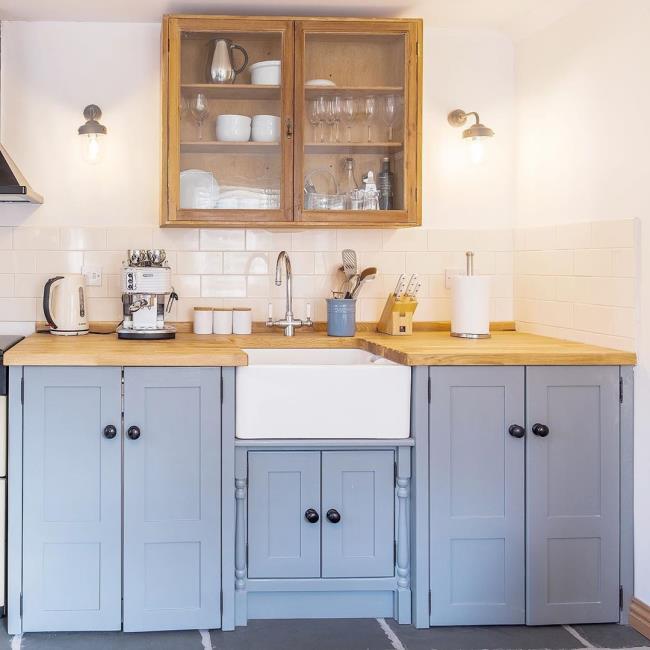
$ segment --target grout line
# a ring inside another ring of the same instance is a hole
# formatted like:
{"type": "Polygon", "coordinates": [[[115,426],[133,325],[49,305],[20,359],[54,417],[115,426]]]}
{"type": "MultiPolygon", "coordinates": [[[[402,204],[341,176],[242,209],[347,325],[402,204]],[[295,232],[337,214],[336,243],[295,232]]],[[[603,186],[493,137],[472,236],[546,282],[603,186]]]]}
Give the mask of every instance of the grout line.
{"type": "Polygon", "coordinates": [[[21,649],[22,639],[22,634],[17,634],[12,637],[11,642],[10,649],[13,650],[19,650],[21,649]]]}
{"type": "Polygon", "coordinates": [[[582,644],[587,648],[592,648],[597,647],[592,644],[586,639],[570,625],[563,625],[562,627],[570,634],[582,644]]]}
{"type": "Polygon", "coordinates": [[[406,650],[405,646],[402,643],[394,631],[389,626],[384,618],[377,618],[376,620],[383,631],[390,641],[392,646],[396,650],[406,650]]]}
{"type": "Polygon", "coordinates": [[[200,635],[202,644],[204,650],[212,650],[212,644],[210,635],[209,630],[198,629],[200,635]]]}

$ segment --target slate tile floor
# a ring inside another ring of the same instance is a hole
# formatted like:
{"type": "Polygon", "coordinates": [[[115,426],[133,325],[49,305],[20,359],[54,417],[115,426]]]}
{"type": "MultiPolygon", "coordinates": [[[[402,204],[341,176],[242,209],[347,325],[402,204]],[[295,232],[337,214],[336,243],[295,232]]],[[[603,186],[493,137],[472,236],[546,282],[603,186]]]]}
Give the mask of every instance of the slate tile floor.
{"type": "Polygon", "coordinates": [[[357,619],[323,620],[252,621],[246,628],[240,628],[234,633],[224,633],[218,630],[150,633],[28,633],[20,637],[9,637],[4,624],[0,630],[0,650],[268,650],[570,650],[586,648],[641,649],[650,650],[650,641],[627,626],[611,625],[557,626],[527,628],[518,626],[433,628],[426,630],[417,630],[410,626],[399,626],[393,620],[357,619]]]}

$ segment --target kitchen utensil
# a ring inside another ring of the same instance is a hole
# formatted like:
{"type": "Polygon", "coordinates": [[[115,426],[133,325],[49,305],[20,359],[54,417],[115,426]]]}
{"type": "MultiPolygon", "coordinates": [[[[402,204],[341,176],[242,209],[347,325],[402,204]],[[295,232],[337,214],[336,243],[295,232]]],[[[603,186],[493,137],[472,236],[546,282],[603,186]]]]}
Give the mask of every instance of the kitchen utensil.
{"type": "Polygon", "coordinates": [[[412,274],[406,287],[405,294],[406,296],[410,296],[414,290],[418,280],[418,278],[417,274],[412,274]]]}
{"type": "Polygon", "coordinates": [[[332,87],[336,86],[336,83],[329,79],[312,79],[305,82],[305,86],[327,86],[332,87]]]}
{"type": "Polygon", "coordinates": [[[490,291],[491,277],[474,275],[474,253],[469,250],[466,254],[466,265],[467,275],[454,275],[452,279],[451,294],[452,294],[451,335],[455,337],[468,338],[490,338],[489,314],[490,310],[490,291]]]}
{"type": "Polygon", "coordinates": [[[209,83],[222,84],[234,83],[236,78],[245,68],[248,63],[248,55],[245,49],[239,45],[233,43],[230,39],[221,38],[217,38],[210,41],[210,51],[207,64],[207,79],[209,83]],[[233,64],[233,50],[239,50],[242,54],[244,59],[242,64],[239,68],[235,68],[233,64]]]}
{"type": "Polygon", "coordinates": [[[383,120],[388,128],[388,141],[391,142],[393,135],[393,126],[396,120],[399,107],[398,102],[398,98],[394,95],[390,94],[385,96],[383,99],[383,120]]]}
{"type": "Polygon", "coordinates": [[[43,311],[50,328],[50,333],[58,335],[83,335],[88,333],[89,327],[84,281],[83,275],[79,274],[67,275],[56,276],[47,280],[44,287],[43,304],[43,311]]]}
{"type": "Polygon", "coordinates": [[[357,274],[358,265],[357,260],[357,255],[355,251],[351,249],[343,249],[342,254],[343,269],[345,274],[348,281],[355,275],[357,274]]]}
{"type": "Polygon", "coordinates": [[[366,281],[371,280],[375,278],[377,273],[377,267],[368,267],[362,271],[359,275],[350,297],[353,299],[357,298],[362,288],[366,281]]]}
{"type": "Polygon", "coordinates": [[[390,294],[386,302],[377,326],[377,331],[391,335],[408,335],[412,334],[413,328],[413,317],[418,304],[416,300],[405,297],[398,297],[394,294],[390,294]]]}
{"type": "Polygon", "coordinates": [[[340,205],[344,202],[345,196],[339,194],[339,185],[335,177],[329,169],[323,168],[318,168],[308,173],[305,178],[304,191],[304,202],[306,210],[318,210],[341,209],[340,205]],[[331,183],[334,189],[334,194],[317,192],[312,178],[320,174],[328,179],[331,183]],[[343,197],[341,201],[339,195],[343,197]]]}
{"type": "Polygon", "coordinates": [[[249,66],[249,70],[251,75],[251,84],[256,85],[281,85],[281,62],[278,60],[269,60],[255,63],[249,66]]]}
{"type": "Polygon", "coordinates": [[[212,172],[194,169],[189,170],[185,170],[180,173],[180,208],[185,209],[211,209],[217,207],[220,194],[220,187],[212,172]]]}
{"type": "Polygon", "coordinates": [[[207,97],[202,93],[198,93],[190,100],[190,112],[197,126],[197,131],[198,139],[202,141],[202,125],[209,115],[209,107],[207,97]]]}
{"type": "Polygon", "coordinates": [[[400,299],[403,294],[406,284],[406,274],[402,273],[399,278],[397,282],[394,290],[393,295],[396,299],[400,299]]]}
{"type": "Polygon", "coordinates": [[[278,142],[280,139],[280,117],[273,115],[254,115],[252,119],[252,141],[259,142],[278,142]]]}
{"type": "Polygon", "coordinates": [[[250,117],[242,115],[228,114],[217,115],[216,126],[216,136],[218,141],[235,142],[245,142],[250,140],[251,132],[251,125],[252,121],[250,117]]]}

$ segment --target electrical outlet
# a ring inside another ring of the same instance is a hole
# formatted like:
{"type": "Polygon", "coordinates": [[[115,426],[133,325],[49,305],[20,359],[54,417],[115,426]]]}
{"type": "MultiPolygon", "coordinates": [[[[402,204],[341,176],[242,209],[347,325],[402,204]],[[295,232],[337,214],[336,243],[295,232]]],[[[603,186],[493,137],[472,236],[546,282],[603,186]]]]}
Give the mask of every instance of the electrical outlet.
{"type": "Polygon", "coordinates": [[[445,289],[451,289],[452,277],[456,275],[464,275],[466,274],[465,270],[461,269],[445,269],[445,289]]]}
{"type": "Polygon", "coordinates": [[[95,266],[85,266],[82,270],[86,286],[102,286],[102,268],[95,266]]]}

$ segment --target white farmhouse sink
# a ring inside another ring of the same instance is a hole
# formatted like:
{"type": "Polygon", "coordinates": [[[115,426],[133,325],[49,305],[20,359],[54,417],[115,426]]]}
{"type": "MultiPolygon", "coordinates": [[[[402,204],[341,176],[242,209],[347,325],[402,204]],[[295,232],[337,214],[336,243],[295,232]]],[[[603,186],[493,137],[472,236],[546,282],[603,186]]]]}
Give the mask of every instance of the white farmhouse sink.
{"type": "Polygon", "coordinates": [[[410,400],[411,372],[409,368],[360,350],[346,349],[247,349],[249,365],[236,368],[236,437],[247,439],[317,438],[322,439],[362,438],[371,439],[408,438],[410,428],[410,400]]]}

